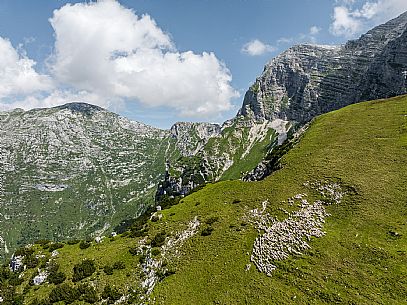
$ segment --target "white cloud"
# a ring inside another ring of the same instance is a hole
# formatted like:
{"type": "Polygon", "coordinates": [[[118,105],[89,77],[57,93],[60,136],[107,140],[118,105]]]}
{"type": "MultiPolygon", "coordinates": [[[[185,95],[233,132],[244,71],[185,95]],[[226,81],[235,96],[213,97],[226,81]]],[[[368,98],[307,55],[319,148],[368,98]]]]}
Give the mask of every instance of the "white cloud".
{"type": "Polygon", "coordinates": [[[272,52],[276,50],[272,45],[266,44],[261,41],[257,39],[254,39],[243,46],[241,50],[242,52],[251,56],[258,56],[262,55],[266,53],[272,52]]]}
{"type": "Polygon", "coordinates": [[[337,4],[350,5],[352,5],[354,3],[355,3],[356,0],[335,0],[336,5],[337,4]]]}
{"type": "Polygon", "coordinates": [[[300,43],[310,43],[314,44],[317,43],[317,37],[321,31],[323,29],[322,28],[315,25],[314,25],[309,28],[308,33],[300,33],[295,37],[283,37],[277,40],[277,45],[285,45],[289,44],[290,45],[300,43]]]}
{"type": "Polygon", "coordinates": [[[61,105],[72,102],[80,102],[87,101],[85,102],[105,107],[111,106],[108,100],[104,99],[97,95],[84,91],[75,92],[68,90],[59,90],[57,89],[47,93],[41,94],[34,94],[15,99],[10,103],[0,102],[0,111],[11,110],[11,109],[20,108],[26,110],[36,108],[46,108],[61,105]]]}
{"type": "Polygon", "coordinates": [[[277,42],[278,45],[283,44],[289,44],[293,43],[294,39],[290,37],[282,37],[278,39],[277,42]]]}
{"type": "Polygon", "coordinates": [[[20,52],[13,47],[9,40],[0,37],[0,99],[10,96],[17,95],[28,94],[51,89],[53,85],[51,80],[48,76],[37,73],[34,68],[36,62],[26,56],[24,51],[20,51],[20,52]]]}
{"type": "Polygon", "coordinates": [[[309,34],[313,36],[318,35],[320,33],[321,29],[321,28],[316,26],[312,26],[311,28],[310,26],[309,34]]]}
{"type": "Polygon", "coordinates": [[[110,100],[120,98],[138,101],[148,106],[166,106],[174,108],[182,115],[202,117],[212,116],[231,108],[231,99],[240,95],[231,86],[231,74],[224,64],[218,60],[213,53],[196,54],[192,52],[181,52],[177,51],[169,35],[159,28],[153,19],[149,15],[138,16],[131,10],[123,7],[116,1],[104,1],[75,4],[68,4],[55,11],[50,21],[55,33],[55,52],[49,61],[50,69],[54,77],[63,84],[67,84],[78,90],[83,90],[110,100]]]}
{"type": "Polygon", "coordinates": [[[339,36],[351,37],[360,32],[362,28],[362,24],[361,20],[354,18],[352,14],[347,7],[339,6],[334,8],[333,22],[330,28],[331,31],[334,35],[339,36]]]}
{"type": "Polygon", "coordinates": [[[383,0],[367,1],[355,8],[356,1],[346,0],[341,1],[337,1],[338,6],[334,7],[333,20],[330,29],[333,34],[337,36],[353,37],[358,34],[372,27],[396,17],[407,10],[407,0],[383,0]]]}

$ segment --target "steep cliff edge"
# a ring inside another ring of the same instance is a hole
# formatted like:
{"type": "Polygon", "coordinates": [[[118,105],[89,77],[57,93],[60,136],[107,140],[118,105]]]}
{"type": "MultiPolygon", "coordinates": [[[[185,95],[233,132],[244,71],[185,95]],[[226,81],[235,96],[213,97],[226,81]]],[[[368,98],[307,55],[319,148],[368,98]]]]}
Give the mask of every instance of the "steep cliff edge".
{"type": "Polygon", "coordinates": [[[369,31],[358,39],[350,41],[341,46],[305,45],[294,46],[273,59],[266,65],[262,74],[245,94],[243,105],[238,114],[258,120],[273,120],[277,118],[297,122],[302,124],[310,120],[317,115],[337,109],[353,103],[367,100],[390,97],[406,93],[406,78],[403,72],[407,70],[407,12],[398,17],[369,31]]]}

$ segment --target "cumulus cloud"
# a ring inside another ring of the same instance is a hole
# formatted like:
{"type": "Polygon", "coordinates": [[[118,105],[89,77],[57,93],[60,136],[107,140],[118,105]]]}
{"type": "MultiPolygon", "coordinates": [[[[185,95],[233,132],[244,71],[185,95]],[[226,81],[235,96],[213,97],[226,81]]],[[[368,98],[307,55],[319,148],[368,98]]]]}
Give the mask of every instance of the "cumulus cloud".
{"type": "Polygon", "coordinates": [[[258,56],[263,55],[266,53],[272,52],[276,50],[276,48],[257,39],[255,39],[245,44],[244,45],[241,50],[242,52],[251,56],[258,56]]]}
{"type": "Polygon", "coordinates": [[[309,31],[310,35],[314,36],[319,34],[321,30],[322,29],[316,26],[312,26],[309,31]]]}
{"type": "Polygon", "coordinates": [[[137,102],[149,107],[157,107],[164,106],[176,110],[180,116],[207,118],[216,116],[232,108],[231,100],[240,94],[231,86],[232,76],[224,63],[218,59],[214,53],[206,52],[198,54],[191,51],[183,52],[178,51],[170,35],[160,28],[149,15],[138,16],[133,10],[125,8],[116,0],[100,0],[96,2],[68,4],[54,11],[52,16],[49,20],[54,31],[55,43],[52,53],[47,60],[48,76],[35,71],[35,62],[26,55],[23,49],[13,47],[9,41],[0,37],[0,109],[21,108],[25,109],[54,106],[70,102],[81,101],[115,109],[120,108],[124,102],[137,102]]]}
{"type": "Polygon", "coordinates": [[[167,106],[177,109],[181,115],[208,117],[231,108],[231,99],[238,96],[238,92],[231,86],[231,73],[221,61],[212,53],[195,54],[191,51],[185,52],[177,51],[170,35],[164,32],[149,15],[137,16],[135,12],[122,6],[117,1],[105,0],[91,3],[68,4],[55,11],[50,21],[55,33],[55,52],[49,60],[50,69],[54,77],[60,82],[71,86],[76,89],[95,94],[109,100],[116,98],[135,100],[149,106],[167,106]]]}
{"type": "Polygon", "coordinates": [[[354,17],[347,7],[339,6],[334,8],[333,22],[332,22],[330,30],[334,35],[339,36],[351,37],[360,32],[362,28],[362,21],[354,17]]]}
{"type": "Polygon", "coordinates": [[[294,42],[294,38],[290,37],[282,37],[278,39],[277,42],[278,45],[283,44],[290,44],[294,42]]]}
{"type": "Polygon", "coordinates": [[[403,0],[384,0],[366,1],[362,4],[356,7],[355,6],[359,2],[347,0],[335,1],[339,6],[335,6],[332,18],[333,20],[330,29],[331,33],[337,36],[343,36],[349,38],[361,33],[367,29],[396,17],[407,10],[407,1],[403,0]]]}
{"type": "Polygon", "coordinates": [[[309,28],[309,29],[307,33],[301,33],[299,34],[295,37],[283,37],[277,40],[277,45],[284,45],[298,43],[310,43],[314,44],[317,43],[317,37],[321,31],[323,29],[322,28],[315,25],[314,25],[309,28]]]}
{"type": "Polygon", "coordinates": [[[26,56],[23,50],[19,51],[13,47],[10,41],[4,38],[0,37],[0,99],[11,96],[29,94],[41,91],[49,90],[53,87],[52,80],[48,76],[37,73],[34,68],[36,64],[36,62],[26,56]]]}

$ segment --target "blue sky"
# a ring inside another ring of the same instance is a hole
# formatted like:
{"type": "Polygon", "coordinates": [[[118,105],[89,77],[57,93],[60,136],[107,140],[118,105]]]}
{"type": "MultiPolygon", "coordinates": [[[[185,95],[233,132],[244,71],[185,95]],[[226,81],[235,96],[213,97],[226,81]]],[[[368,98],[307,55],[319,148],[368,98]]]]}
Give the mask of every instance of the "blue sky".
{"type": "Polygon", "coordinates": [[[97,3],[77,1],[42,0],[36,1],[0,0],[0,55],[7,54],[8,61],[0,59],[0,81],[8,85],[0,86],[0,109],[45,107],[76,100],[82,100],[103,106],[133,119],[166,129],[177,120],[222,122],[235,114],[240,106],[246,89],[262,71],[264,64],[279,53],[296,43],[339,44],[356,37],[369,28],[396,16],[407,9],[407,1],[403,0],[227,0],[165,0],[101,1],[97,3]],[[80,3],[75,6],[66,3],[80,3]]]}

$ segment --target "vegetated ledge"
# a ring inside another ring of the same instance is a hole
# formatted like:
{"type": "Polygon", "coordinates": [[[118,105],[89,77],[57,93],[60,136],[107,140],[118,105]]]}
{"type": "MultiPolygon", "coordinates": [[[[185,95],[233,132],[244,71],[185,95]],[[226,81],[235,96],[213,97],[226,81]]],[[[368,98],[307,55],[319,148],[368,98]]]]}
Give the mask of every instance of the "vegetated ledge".
{"type": "Polygon", "coordinates": [[[271,144],[272,147],[271,150],[265,157],[253,170],[243,176],[242,181],[259,181],[264,179],[275,171],[283,168],[280,162],[283,156],[288,153],[290,149],[294,147],[300,140],[302,136],[305,132],[312,124],[313,120],[305,124],[301,127],[284,141],[281,145],[275,145],[271,144]]]}

